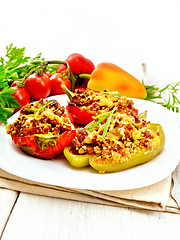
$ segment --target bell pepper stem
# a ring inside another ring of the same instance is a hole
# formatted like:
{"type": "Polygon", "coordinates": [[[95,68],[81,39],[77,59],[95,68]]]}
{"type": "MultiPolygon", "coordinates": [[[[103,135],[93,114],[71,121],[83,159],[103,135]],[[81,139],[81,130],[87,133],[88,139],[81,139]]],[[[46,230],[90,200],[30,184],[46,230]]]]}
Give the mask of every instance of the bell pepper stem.
{"type": "Polygon", "coordinates": [[[90,79],[90,74],[80,74],[79,77],[82,78],[90,79]]]}
{"type": "Polygon", "coordinates": [[[71,100],[75,95],[75,93],[74,93],[67,88],[64,84],[61,84],[61,87],[64,91],[66,95],[67,93],[68,98],[71,100]]]}

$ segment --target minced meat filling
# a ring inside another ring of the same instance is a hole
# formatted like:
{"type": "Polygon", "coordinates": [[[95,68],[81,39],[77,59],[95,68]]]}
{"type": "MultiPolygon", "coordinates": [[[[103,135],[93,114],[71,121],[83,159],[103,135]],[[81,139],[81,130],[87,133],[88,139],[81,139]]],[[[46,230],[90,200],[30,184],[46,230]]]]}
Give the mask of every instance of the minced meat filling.
{"type": "Polygon", "coordinates": [[[92,90],[88,89],[78,89],[75,91],[76,95],[71,99],[71,104],[74,104],[82,109],[83,109],[92,113],[94,113],[97,115],[103,112],[107,112],[111,110],[116,106],[117,108],[117,112],[125,113],[130,115],[134,114],[134,109],[133,102],[131,99],[127,99],[127,97],[121,97],[116,95],[115,96],[116,92],[111,93],[110,95],[105,89],[104,93],[96,92],[92,90]]]}
{"type": "Polygon", "coordinates": [[[26,106],[22,107],[20,111],[20,115],[16,121],[12,124],[7,125],[6,129],[8,134],[15,135],[21,137],[26,136],[30,136],[34,134],[46,134],[50,133],[54,135],[57,135],[66,130],[70,129],[70,126],[67,119],[63,116],[64,112],[64,107],[62,107],[55,101],[49,102],[48,105],[46,100],[41,99],[37,102],[28,104],[26,106]]]}
{"type": "Polygon", "coordinates": [[[160,141],[158,132],[155,132],[148,128],[148,125],[146,121],[139,118],[139,116],[128,115],[124,113],[115,112],[112,116],[111,119],[107,134],[102,140],[102,135],[106,122],[102,122],[91,131],[88,130],[95,124],[95,120],[83,128],[77,129],[77,134],[72,143],[72,152],[79,154],[97,154],[97,161],[102,162],[110,162],[112,163],[123,162],[129,159],[128,158],[144,149],[157,147],[160,141]]]}

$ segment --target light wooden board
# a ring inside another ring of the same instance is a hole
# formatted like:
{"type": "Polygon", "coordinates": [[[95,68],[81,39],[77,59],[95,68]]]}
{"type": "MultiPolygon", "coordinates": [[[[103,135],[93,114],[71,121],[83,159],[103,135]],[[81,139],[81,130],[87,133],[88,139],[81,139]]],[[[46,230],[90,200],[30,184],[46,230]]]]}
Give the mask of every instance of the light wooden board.
{"type": "Polygon", "coordinates": [[[13,208],[15,203],[18,196],[18,192],[8,190],[4,189],[0,189],[0,237],[3,233],[3,231],[5,227],[9,217],[13,208]]]}
{"type": "Polygon", "coordinates": [[[95,204],[91,204],[79,202],[32,195],[26,194],[20,194],[20,195],[7,224],[2,237],[2,240],[12,240],[16,239],[21,240],[28,240],[32,239],[45,240],[63,240],[100,239],[104,240],[109,239],[144,239],[172,239],[174,240],[179,239],[180,233],[180,216],[175,214],[163,213],[157,213],[149,211],[134,210],[130,209],[111,207],[95,204]]]}

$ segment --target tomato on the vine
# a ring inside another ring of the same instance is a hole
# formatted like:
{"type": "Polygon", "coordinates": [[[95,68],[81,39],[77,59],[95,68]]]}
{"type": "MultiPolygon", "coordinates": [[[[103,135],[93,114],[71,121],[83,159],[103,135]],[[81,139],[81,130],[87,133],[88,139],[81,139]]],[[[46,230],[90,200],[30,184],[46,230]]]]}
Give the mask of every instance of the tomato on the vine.
{"type": "Polygon", "coordinates": [[[11,85],[11,87],[16,87],[18,82],[18,81],[15,80],[11,85]]]}
{"type": "Polygon", "coordinates": [[[15,97],[15,100],[18,100],[16,101],[20,104],[20,108],[15,109],[15,113],[17,111],[23,106],[29,103],[30,103],[30,96],[28,92],[25,88],[21,87],[13,86],[12,88],[16,91],[11,95],[15,97]]]}
{"type": "Polygon", "coordinates": [[[56,73],[60,73],[68,68],[63,64],[60,64],[57,69],[56,72],[56,73]]]}
{"type": "Polygon", "coordinates": [[[64,92],[62,88],[61,89],[61,84],[64,84],[69,90],[71,87],[71,83],[69,79],[67,78],[62,78],[61,73],[56,73],[52,75],[50,79],[51,83],[51,95],[55,95],[64,94],[64,92]]]}
{"type": "Polygon", "coordinates": [[[51,91],[51,83],[50,79],[45,73],[41,75],[36,74],[38,73],[32,73],[25,81],[25,87],[28,92],[29,92],[31,98],[35,100],[39,100],[39,99],[48,97],[51,91]]]}
{"type": "Polygon", "coordinates": [[[44,74],[46,74],[49,78],[53,75],[49,72],[44,72],[44,74]]]}

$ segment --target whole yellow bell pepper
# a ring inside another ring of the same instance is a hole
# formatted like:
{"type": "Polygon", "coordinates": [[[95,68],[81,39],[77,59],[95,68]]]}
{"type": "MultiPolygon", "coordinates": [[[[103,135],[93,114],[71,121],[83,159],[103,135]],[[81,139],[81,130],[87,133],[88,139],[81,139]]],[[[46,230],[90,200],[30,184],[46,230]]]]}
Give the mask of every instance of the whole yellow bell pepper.
{"type": "Polygon", "coordinates": [[[99,64],[90,75],[90,79],[87,86],[90,89],[98,91],[102,91],[106,89],[110,91],[118,91],[121,95],[134,98],[144,99],[147,97],[147,93],[145,88],[143,84],[137,79],[121,68],[115,64],[109,63],[104,62],[99,64]]]}

